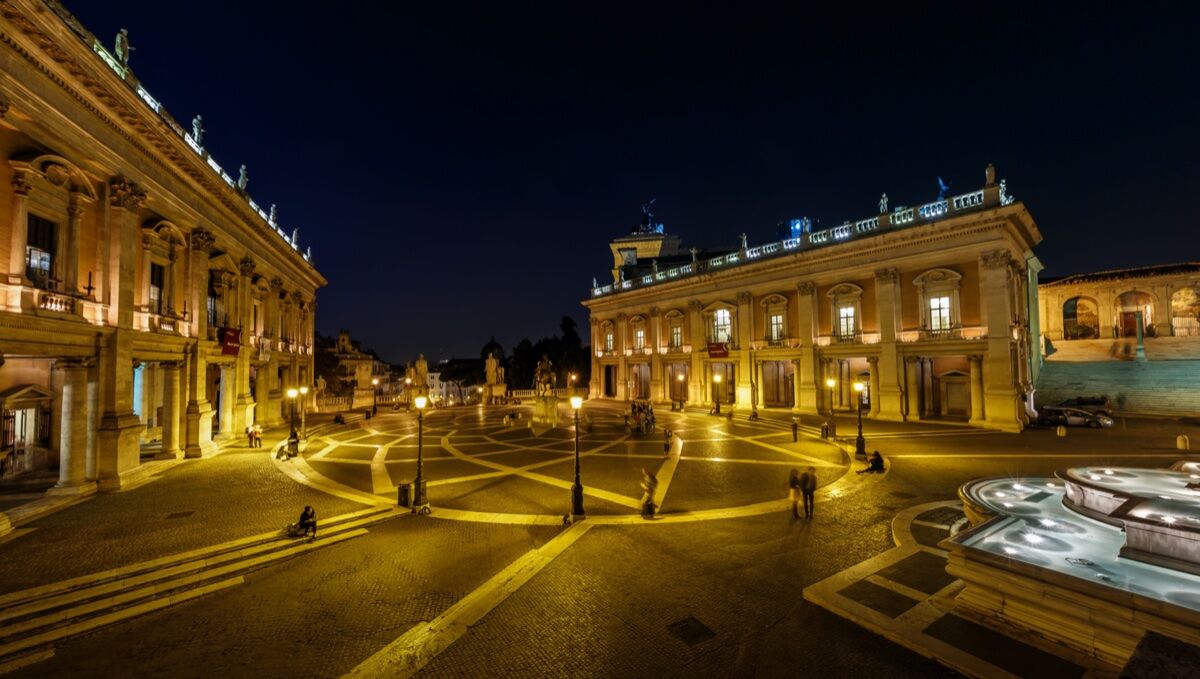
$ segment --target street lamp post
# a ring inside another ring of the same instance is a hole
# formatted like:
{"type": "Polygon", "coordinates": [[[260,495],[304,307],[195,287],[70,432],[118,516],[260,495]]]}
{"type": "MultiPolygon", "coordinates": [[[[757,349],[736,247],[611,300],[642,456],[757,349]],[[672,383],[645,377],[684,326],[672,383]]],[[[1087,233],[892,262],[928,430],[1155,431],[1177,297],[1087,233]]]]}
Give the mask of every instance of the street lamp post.
{"type": "Polygon", "coordinates": [[[405,392],[406,412],[411,411],[412,400],[411,393],[411,387],[412,381],[411,377],[405,377],[405,392]]]}
{"type": "Polygon", "coordinates": [[[573,410],[575,449],[575,477],[572,489],[572,515],[576,518],[582,518],[585,514],[583,500],[583,487],[581,483],[580,470],[579,435],[579,413],[583,400],[581,396],[575,395],[570,397],[570,402],[573,410]]]}
{"type": "Polygon", "coordinates": [[[856,448],[856,458],[866,458],[865,445],[865,440],[863,436],[862,423],[862,398],[864,390],[864,384],[860,382],[855,382],[853,386],[856,396],[857,427],[856,448]]]}
{"type": "Polygon", "coordinates": [[[290,402],[290,438],[296,437],[296,399],[299,393],[296,388],[289,388],[286,393],[287,396],[290,402]]]}
{"type": "Polygon", "coordinates": [[[307,400],[307,396],[309,389],[307,385],[299,387],[299,393],[301,397],[301,436],[306,439],[306,420],[307,400]]]}
{"type": "Polygon", "coordinates": [[[416,474],[414,481],[414,498],[412,503],[414,512],[427,504],[424,479],[423,478],[423,412],[428,402],[426,396],[416,396],[415,405],[418,411],[418,452],[416,474]]]}
{"type": "Polygon", "coordinates": [[[685,376],[682,372],[677,375],[676,379],[680,386],[679,389],[680,393],[679,406],[679,410],[682,412],[684,408],[686,392],[684,391],[685,387],[684,386],[685,376]]]}
{"type": "Polygon", "coordinates": [[[379,380],[378,378],[372,378],[373,391],[372,410],[372,417],[377,413],[377,395],[379,380]]]}
{"type": "Polygon", "coordinates": [[[569,373],[569,380],[570,394],[574,394],[575,387],[575,383],[577,379],[577,375],[574,373],[569,373]]]}
{"type": "Polygon", "coordinates": [[[828,418],[825,429],[827,438],[835,435],[836,429],[836,425],[834,419],[834,410],[833,391],[837,381],[833,378],[826,378],[825,383],[829,390],[829,411],[828,418]]]}
{"type": "Polygon", "coordinates": [[[714,395],[715,407],[715,414],[719,416],[721,413],[721,402],[720,387],[722,380],[722,375],[719,373],[714,373],[713,378],[713,382],[716,386],[714,395]]]}

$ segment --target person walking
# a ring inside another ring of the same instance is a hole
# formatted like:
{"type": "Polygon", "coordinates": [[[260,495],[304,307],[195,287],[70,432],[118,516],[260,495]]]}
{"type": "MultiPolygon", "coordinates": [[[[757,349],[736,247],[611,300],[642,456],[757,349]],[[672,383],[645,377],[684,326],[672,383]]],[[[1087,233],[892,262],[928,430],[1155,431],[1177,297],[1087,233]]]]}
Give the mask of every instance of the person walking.
{"type": "Polygon", "coordinates": [[[806,519],[811,519],[814,512],[814,496],[817,486],[817,482],[815,468],[810,466],[806,472],[800,477],[800,488],[803,498],[804,513],[806,519]]]}
{"type": "Polygon", "coordinates": [[[252,425],[246,427],[245,431],[247,438],[247,446],[251,448],[255,447],[255,439],[254,430],[252,425]]]}
{"type": "Polygon", "coordinates": [[[654,516],[656,507],[654,500],[658,482],[656,476],[645,468],[642,468],[643,478],[641,485],[644,492],[642,500],[642,517],[648,519],[654,516]]]}
{"type": "Polygon", "coordinates": [[[794,443],[798,441],[798,423],[794,418],[791,424],[791,428],[793,440],[794,443]]]}
{"type": "Polygon", "coordinates": [[[800,498],[801,482],[799,473],[797,469],[793,468],[789,473],[788,483],[789,491],[789,499],[791,504],[793,519],[799,519],[798,504],[800,498]]]}
{"type": "Polygon", "coordinates": [[[672,431],[668,429],[664,431],[663,454],[664,458],[669,457],[672,440],[672,431]]]}
{"type": "Polygon", "coordinates": [[[262,425],[257,423],[253,426],[254,432],[254,446],[258,448],[262,448],[262,441],[263,429],[262,425]]]}

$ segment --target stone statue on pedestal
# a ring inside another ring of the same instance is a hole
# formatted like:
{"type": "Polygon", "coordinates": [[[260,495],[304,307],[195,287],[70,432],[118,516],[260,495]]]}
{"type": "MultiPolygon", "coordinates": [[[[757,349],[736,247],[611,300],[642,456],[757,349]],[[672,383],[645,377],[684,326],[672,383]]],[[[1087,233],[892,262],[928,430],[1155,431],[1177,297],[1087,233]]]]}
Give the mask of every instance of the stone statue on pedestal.
{"type": "Polygon", "coordinates": [[[489,354],[485,362],[485,374],[486,384],[490,385],[494,385],[498,383],[498,361],[494,353],[489,354]]]}
{"type": "Polygon", "coordinates": [[[192,134],[193,140],[197,146],[202,146],[202,137],[205,130],[202,125],[202,117],[198,113],[192,121],[192,126],[193,130],[192,134]]]}
{"type": "Polygon", "coordinates": [[[116,59],[124,66],[128,67],[131,51],[136,49],[129,44],[128,33],[128,29],[122,28],[116,37],[114,50],[116,59]]]}
{"type": "Polygon", "coordinates": [[[989,163],[985,170],[985,186],[993,186],[996,182],[995,168],[993,164],[989,163]]]}
{"type": "Polygon", "coordinates": [[[421,389],[421,393],[425,393],[424,391],[428,386],[428,366],[423,354],[419,354],[418,358],[415,364],[414,371],[414,385],[421,389]]]}
{"type": "Polygon", "coordinates": [[[248,183],[248,173],[246,165],[242,164],[239,170],[239,177],[237,181],[237,188],[242,191],[246,190],[248,183]]]}
{"type": "Polygon", "coordinates": [[[880,199],[879,204],[879,211],[881,215],[887,213],[888,197],[886,193],[883,193],[880,199]]]}
{"type": "Polygon", "coordinates": [[[535,389],[538,395],[542,395],[546,393],[553,393],[555,388],[556,376],[553,370],[552,363],[545,353],[537,365],[535,373],[535,389]]]}

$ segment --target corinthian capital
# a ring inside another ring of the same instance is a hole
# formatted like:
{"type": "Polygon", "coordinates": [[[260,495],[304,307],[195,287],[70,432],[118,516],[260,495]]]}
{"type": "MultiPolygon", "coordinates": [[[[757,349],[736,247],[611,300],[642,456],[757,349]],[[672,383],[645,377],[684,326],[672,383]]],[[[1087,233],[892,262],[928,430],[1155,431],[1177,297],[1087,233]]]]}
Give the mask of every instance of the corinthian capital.
{"type": "Polygon", "coordinates": [[[245,256],[239,263],[239,267],[240,273],[244,276],[251,276],[254,272],[256,268],[255,262],[248,256],[245,256]]]}
{"type": "Polygon", "coordinates": [[[986,268],[994,269],[1004,267],[1011,261],[1011,255],[1007,250],[1001,249],[991,251],[980,254],[980,260],[986,268]]]}
{"type": "Polygon", "coordinates": [[[110,201],[113,206],[135,212],[143,206],[147,198],[147,193],[135,183],[122,176],[117,176],[110,181],[110,201]]]}
{"type": "Polygon", "coordinates": [[[897,268],[889,267],[880,269],[874,271],[876,280],[880,282],[896,282],[899,276],[897,268]]]}
{"type": "Polygon", "coordinates": [[[15,193],[22,196],[28,195],[32,191],[33,187],[29,177],[28,173],[20,171],[15,171],[12,180],[12,185],[15,193]]]}
{"type": "Polygon", "coordinates": [[[814,294],[816,287],[812,281],[803,281],[797,284],[797,290],[801,296],[810,296],[814,294]]]}
{"type": "Polygon", "coordinates": [[[192,249],[199,252],[208,253],[211,249],[215,241],[213,234],[205,229],[198,227],[193,229],[190,236],[192,249]]]}

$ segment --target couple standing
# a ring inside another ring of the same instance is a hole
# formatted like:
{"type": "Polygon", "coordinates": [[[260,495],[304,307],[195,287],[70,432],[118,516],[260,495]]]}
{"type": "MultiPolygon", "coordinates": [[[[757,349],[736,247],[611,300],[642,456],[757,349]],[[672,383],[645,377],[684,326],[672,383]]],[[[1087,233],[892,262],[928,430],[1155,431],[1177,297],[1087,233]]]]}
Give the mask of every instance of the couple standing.
{"type": "Polygon", "coordinates": [[[791,502],[793,518],[799,519],[798,507],[799,499],[803,496],[805,519],[812,519],[814,504],[814,495],[817,484],[815,468],[810,466],[804,474],[799,474],[798,470],[793,468],[789,475],[789,498],[791,502]]]}

